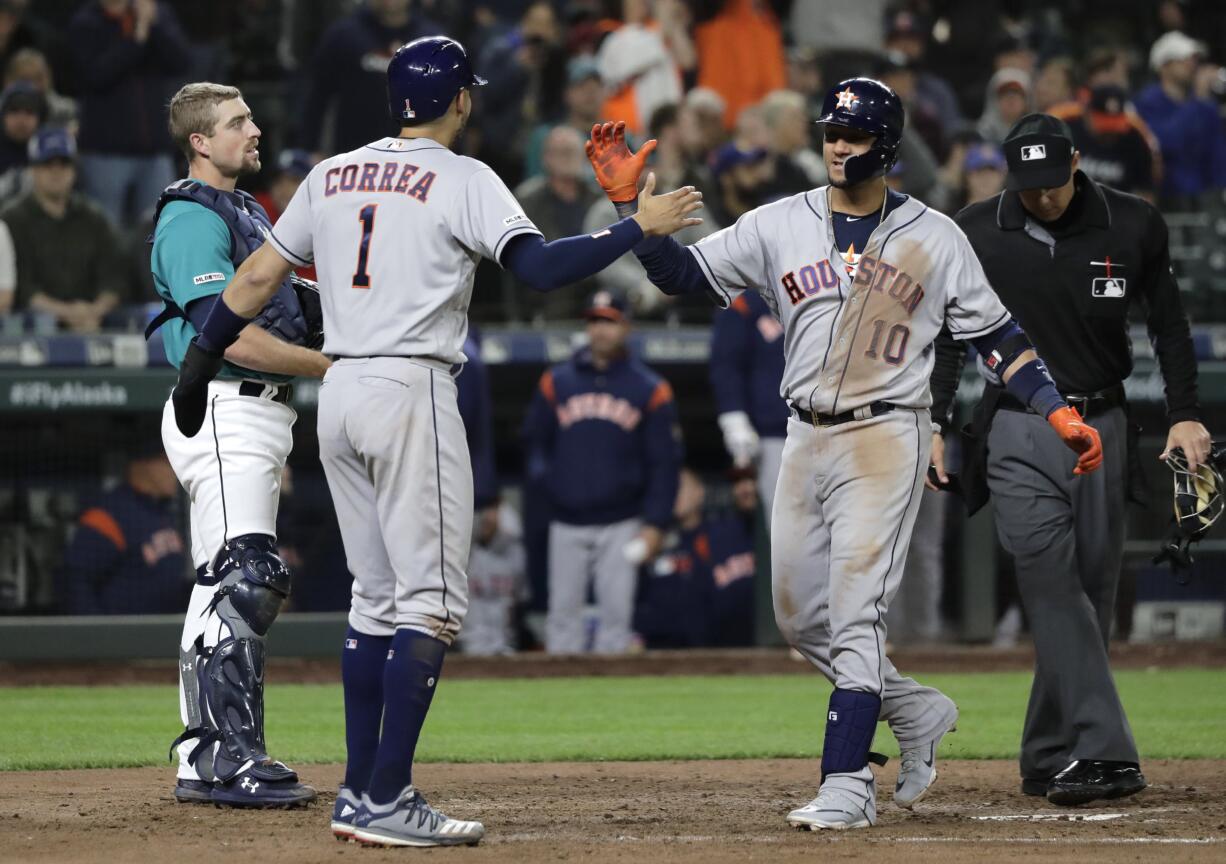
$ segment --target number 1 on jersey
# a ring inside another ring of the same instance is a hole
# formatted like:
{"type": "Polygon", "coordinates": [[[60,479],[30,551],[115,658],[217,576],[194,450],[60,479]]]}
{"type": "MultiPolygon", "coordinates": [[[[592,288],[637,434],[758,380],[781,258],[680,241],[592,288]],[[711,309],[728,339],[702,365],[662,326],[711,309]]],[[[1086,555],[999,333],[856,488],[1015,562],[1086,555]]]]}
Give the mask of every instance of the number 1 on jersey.
{"type": "Polygon", "coordinates": [[[374,225],[377,204],[368,204],[359,212],[359,220],[362,225],[362,233],[358,252],[357,265],[352,282],[352,287],[356,289],[369,289],[371,285],[370,277],[367,271],[370,244],[374,225]]]}

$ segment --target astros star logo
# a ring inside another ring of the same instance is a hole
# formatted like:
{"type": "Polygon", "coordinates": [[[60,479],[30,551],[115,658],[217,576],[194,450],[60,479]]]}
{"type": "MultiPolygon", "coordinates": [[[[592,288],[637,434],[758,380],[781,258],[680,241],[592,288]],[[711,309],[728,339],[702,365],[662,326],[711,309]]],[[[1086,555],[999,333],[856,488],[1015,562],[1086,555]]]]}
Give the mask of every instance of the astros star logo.
{"type": "Polygon", "coordinates": [[[843,91],[837,93],[837,108],[853,109],[858,102],[858,98],[854,92],[848,88],[843,91]]]}

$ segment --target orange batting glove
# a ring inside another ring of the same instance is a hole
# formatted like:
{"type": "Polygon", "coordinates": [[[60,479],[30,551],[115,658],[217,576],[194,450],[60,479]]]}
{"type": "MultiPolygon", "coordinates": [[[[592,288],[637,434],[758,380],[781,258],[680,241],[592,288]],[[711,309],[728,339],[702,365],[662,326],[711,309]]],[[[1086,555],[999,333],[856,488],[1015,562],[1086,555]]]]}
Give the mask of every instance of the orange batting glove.
{"type": "Polygon", "coordinates": [[[658,142],[654,139],[645,142],[637,153],[631,153],[625,141],[625,121],[607,122],[592,126],[590,138],[585,144],[585,150],[600,185],[614,204],[632,202],[638,197],[638,179],[643,170],[647,157],[655,148],[658,142]]]}
{"type": "Polygon", "coordinates": [[[1074,474],[1087,474],[1099,468],[1104,460],[1100,436],[1095,429],[1084,422],[1078,412],[1073,408],[1066,406],[1057,409],[1049,415],[1048,422],[1057,432],[1065,444],[1079,456],[1074,474]]]}

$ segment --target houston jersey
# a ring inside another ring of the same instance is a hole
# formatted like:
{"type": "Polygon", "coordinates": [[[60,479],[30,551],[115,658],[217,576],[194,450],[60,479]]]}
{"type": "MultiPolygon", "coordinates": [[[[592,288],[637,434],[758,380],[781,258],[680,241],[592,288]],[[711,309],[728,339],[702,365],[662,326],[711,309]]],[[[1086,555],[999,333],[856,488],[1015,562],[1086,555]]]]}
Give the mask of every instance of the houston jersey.
{"type": "Polygon", "coordinates": [[[501,179],[483,163],[457,154],[431,139],[384,138],[360,149],[324,160],[305,179],[270,234],[270,240],[287,261],[300,266],[314,263],[318,275],[325,329],[324,353],[345,356],[425,356],[452,363],[462,362],[475,269],[481,256],[497,261],[511,237],[538,231],[501,179]]]}
{"type": "Polygon", "coordinates": [[[928,384],[933,362],[932,343],[946,320],[957,339],[976,338],[1004,324],[1010,316],[991,288],[969,241],[953,221],[911,197],[887,214],[852,264],[836,246],[827,186],[763,206],[742,216],[736,223],[688,247],[725,306],[743,290],[758,290],[784,325],[785,368],[780,392],[789,402],[815,412],[838,413],[881,401],[922,409],[932,404],[928,384]]]}

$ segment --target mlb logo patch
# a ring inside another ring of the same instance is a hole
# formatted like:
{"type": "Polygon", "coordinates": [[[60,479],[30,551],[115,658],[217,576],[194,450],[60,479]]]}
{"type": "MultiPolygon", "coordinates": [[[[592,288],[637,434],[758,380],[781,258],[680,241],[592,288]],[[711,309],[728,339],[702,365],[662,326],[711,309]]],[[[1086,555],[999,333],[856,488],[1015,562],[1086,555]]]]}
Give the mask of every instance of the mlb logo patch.
{"type": "Polygon", "coordinates": [[[353,638],[347,638],[345,641],[345,648],[348,650],[356,650],[358,646],[358,640],[353,638]]]}
{"type": "Polygon", "coordinates": [[[1092,287],[1092,296],[1096,298],[1121,298],[1125,296],[1126,290],[1126,280],[1118,277],[1093,278],[1092,287]]]}
{"type": "Polygon", "coordinates": [[[1040,144],[1025,146],[1021,148],[1021,157],[1022,161],[1031,161],[1042,160],[1046,158],[1046,150],[1045,145],[1040,144]]]}

